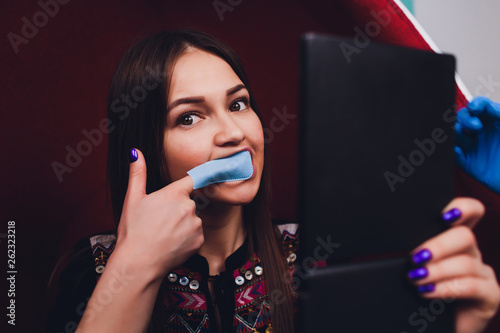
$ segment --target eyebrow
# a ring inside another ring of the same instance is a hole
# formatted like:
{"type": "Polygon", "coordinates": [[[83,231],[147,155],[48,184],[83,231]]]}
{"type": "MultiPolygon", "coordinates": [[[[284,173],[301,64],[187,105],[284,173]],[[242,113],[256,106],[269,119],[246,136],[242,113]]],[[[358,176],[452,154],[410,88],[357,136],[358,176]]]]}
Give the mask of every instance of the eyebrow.
{"type": "Polygon", "coordinates": [[[226,91],[226,96],[230,96],[234,94],[240,90],[242,89],[246,89],[246,88],[243,84],[239,84],[231,88],[226,91]]]}
{"type": "MultiPolygon", "coordinates": [[[[190,97],[182,98],[178,99],[169,104],[167,108],[167,112],[179,105],[184,104],[192,104],[201,103],[205,101],[205,98],[202,96],[192,96],[194,97],[190,97]]],[[[226,96],[230,96],[234,94],[242,89],[246,89],[245,85],[241,84],[239,84],[235,86],[226,90],[226,96]]]]}

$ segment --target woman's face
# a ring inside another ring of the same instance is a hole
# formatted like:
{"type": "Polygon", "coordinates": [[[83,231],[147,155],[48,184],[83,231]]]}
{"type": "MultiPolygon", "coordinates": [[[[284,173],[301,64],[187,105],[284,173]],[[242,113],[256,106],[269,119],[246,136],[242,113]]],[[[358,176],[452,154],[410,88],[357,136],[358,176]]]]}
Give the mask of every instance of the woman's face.
{"type": "Polygon", "coordinates": [[[243,150],[248,150],[251,154],[254,172],[251,178],[246,180],[220,183],[211,185],[200,192],[211,201],[224,202],[231,204],[245,204],[251,202],[258,191],[262,174],[264,159],[264,143],[263,130],[258,117],[250,106],[248,91],[230,66],[222,59],[210,53],[192,48],[179,58],[174,67],[168,99],[166,122],[163,142],[168,172],[167,176],[172,182],[187,175],[187,171],[199,165],[211,160],[227,157],[243,150]]]}

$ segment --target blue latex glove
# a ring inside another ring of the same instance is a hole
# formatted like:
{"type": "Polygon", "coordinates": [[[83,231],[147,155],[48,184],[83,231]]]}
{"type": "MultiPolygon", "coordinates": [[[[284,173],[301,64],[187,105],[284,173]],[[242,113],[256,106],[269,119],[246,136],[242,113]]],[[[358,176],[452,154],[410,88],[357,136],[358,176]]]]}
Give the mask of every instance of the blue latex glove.
{"type": "Polygon", "coordinates": [[[458,165],[467,173],[496,193],[500,195],[500,104],[496,103],[485,97],[477,97],[470,102],[467,107],[459,110],[457,114],[457,120],[455,124],[456,140],[455,154],[458,165]]]}

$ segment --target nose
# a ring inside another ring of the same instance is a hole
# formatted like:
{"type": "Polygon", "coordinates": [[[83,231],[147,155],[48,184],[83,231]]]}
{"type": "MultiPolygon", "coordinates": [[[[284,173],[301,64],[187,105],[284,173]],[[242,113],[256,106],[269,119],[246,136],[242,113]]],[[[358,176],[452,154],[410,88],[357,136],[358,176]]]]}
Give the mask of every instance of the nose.
{"type": "Polygon", "coordinates": [[[216,134],[214,138],[215,144],[219,146],[230,145],[237,145],[245,139],[245,135],[244,132],[240,126],[232,117],[231,113],[227,112],[217,115],[217,130],[216,134]]]}

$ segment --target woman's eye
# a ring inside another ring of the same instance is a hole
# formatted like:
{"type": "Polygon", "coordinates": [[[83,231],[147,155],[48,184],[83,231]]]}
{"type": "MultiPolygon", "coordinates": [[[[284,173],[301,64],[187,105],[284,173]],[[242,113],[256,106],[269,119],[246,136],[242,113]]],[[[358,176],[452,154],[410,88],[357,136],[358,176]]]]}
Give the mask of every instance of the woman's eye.
{"type": "Polygon", "coordinates": [[[244,100],[239,100],[234,102],[230,107],[230,111],[241,111],[247,108],[247,105],[248,103],[246,99],[242,99],[244,100]]]}
{"type": "Polygon", "coordinates": [[[199,121],[200,119],[201,118],[194,114],[185,114],[180,117],[178,121],[179,124],[185,126],[189,126],[193,125],[199,121]]]}

